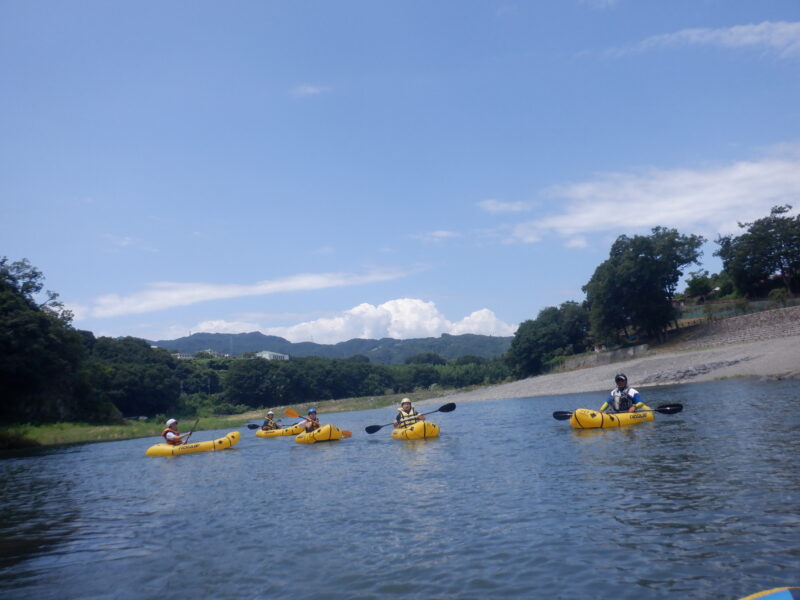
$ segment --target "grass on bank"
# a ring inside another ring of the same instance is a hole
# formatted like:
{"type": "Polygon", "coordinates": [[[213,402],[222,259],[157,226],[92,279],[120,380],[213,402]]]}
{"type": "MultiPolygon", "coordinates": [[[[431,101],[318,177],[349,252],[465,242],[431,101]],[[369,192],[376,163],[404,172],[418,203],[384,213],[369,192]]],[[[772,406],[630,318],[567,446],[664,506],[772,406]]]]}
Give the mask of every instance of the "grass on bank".
{"type": "MultiPolygon", "coordinates": [[[[164,422],[151,419],[146,421],[131,420],[119,425],[101,425],[66,422],[42,425],[18,425],[0,428],[0,451],[45,446],[51,446],[142,438],[160,436],[164,426],[164,422]]],[[[295,404],[290,406],[302,414],[311,406],[317,407],[320,414],[373,409],[398,405],[401,398],[408,397],[417,402],[455,393],[455,390],[434,389],[421,392],[332,400],[315,403],[295,404]]],[[[235,415],[200,417],[196,431],[243,428],[249,422],[262,423],[266,408],[235,415]]],[[[190,431],[197,417],[182,417],[180,421],[180,431],[190,431]]],[[[272,407],[277,416],[283,416],[286,406],[272,407]]]]}

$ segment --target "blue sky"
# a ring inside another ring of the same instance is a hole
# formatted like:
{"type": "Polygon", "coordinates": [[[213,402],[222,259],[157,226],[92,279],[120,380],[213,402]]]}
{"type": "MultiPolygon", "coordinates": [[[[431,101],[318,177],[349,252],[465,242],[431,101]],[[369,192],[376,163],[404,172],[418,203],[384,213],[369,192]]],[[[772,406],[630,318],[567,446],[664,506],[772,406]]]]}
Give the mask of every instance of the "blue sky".
{"type": "Polygon", "coordinates": [[[544,307],[584,298],[581,290],[619,235],[645,234],[658,225],[708,237],[702,267],[718,271],[714,239],[786,202],[800,208],[800,4],[795,0],[717,0],[387,1],[127,2],[2,0],[0,15],[0,255],[31,261],[76,315],[74,326],[104,335],[168,339],[201,331],[260,331],[296,341],[335,342],[358,337],[408,338],[467,332],[506,336],[544,307]]]}

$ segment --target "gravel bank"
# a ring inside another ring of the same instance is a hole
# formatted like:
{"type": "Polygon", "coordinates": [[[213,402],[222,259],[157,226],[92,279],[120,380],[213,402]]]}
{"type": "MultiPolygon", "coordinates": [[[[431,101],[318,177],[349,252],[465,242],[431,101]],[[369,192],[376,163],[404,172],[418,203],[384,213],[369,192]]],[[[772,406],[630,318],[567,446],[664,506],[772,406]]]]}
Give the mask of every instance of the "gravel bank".
{"type": "Polygon", "coordinates": [[[638,388],[693,382],[704,382],[733,377],[747,377],[752,376],[768,379],[800,379],[800,335],[747,343],[688,351],[665,353],[656,352],[640,358],[568,372],[538,376],[514,382],[451,395],[417,404],[440,404],[445,401],[462,402],[586,392],[607,392],[614,387],[614,375],[621,371],[628,376],[631,386],[638,388]]]}

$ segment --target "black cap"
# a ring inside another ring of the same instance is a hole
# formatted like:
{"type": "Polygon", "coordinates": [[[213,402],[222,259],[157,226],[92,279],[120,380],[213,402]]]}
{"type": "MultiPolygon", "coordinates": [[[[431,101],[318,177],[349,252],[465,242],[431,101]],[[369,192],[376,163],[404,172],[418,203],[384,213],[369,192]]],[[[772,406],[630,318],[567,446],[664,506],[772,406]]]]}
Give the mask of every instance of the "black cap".
{"type": "Polygon", "coordinates": [[[626,375],[622,373],[618,373],[615,377],[615,382],[624,381],[628,382],[627,381],[627,377],[626,375]]]}

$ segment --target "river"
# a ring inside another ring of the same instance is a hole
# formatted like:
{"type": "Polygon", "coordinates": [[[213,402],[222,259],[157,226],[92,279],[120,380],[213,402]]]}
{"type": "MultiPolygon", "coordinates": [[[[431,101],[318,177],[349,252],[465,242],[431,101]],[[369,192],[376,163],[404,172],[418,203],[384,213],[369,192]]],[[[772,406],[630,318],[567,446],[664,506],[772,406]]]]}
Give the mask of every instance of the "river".
{"type": "MultiPolygon", "coordinates": [[[[290,438],[260,439],[243,427],[241,443],[229,451],[150,459],[143,454],[154,438],[41,450],[0,459],[0,597],[7,599],[291,598],[296,599],[350,598],[733,599],[767,588],[800,583],[800,387],[797,382],[761,382],[747,379],[649,389],[642,391],[649,405],[683,402],[685,411],[626,429],[577,431],[550,416],[553,411],[599,406],[603,395],[579,394],[460,404],[454,412],[429,415],[443,429],[440,439],[414,442],[393,441],[388,427],[371,436],[364,432],[365,425],[389,423],[395,415],[392,409],[320,415],[322,420],[353,431],[353,438],[331,443],[300,446],[290,438]]],[[[196,441],[221,437],[225,431],[195,433],[196,441]]]]}

